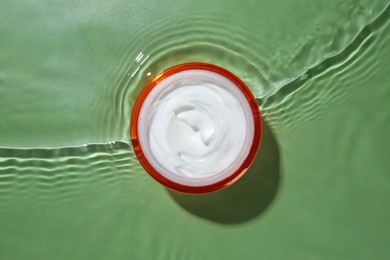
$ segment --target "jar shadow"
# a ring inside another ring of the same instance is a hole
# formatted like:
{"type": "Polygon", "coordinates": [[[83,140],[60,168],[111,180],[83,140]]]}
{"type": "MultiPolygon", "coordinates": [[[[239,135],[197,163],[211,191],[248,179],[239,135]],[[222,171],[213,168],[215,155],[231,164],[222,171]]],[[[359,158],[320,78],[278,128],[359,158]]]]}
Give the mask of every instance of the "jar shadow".
{"type": "Polygon", "coordinates": [[[262,135],[262,139],[259,152],[250,168],[237,182],[222,190],[207,194],[197,195],[180,193],[170,190],[168,192],[175,202],[185,210],[194,215],[215,222],[223,224],[237,224],[249,221],[261,215],[271,205],[274,200],[278,190],[280,181],[280,159],[278,143],[270,127],[263,121],[262,135]]]}

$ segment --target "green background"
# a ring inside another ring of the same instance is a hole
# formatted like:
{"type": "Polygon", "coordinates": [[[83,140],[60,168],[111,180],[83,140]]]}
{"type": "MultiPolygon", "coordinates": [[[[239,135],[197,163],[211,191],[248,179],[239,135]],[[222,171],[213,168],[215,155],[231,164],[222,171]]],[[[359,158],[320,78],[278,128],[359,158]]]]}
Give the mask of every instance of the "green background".
{"type": "Polygon", "coordinates": [[[0,259],[311,259],[390,259],[390,161],[390,82],[390,10],[388,1],[373,0],[316,1],[302,0],[270,1],[196,0],[147,1],[0,0],[0,259]],[[264,132],[260,151],[250,170],[235,184],[220,192],[198,196],[180,194],[169,191],[151,179],[137,162],[129,140],[129,119],[135,99],[145,83],[160,71],[176,64],[190,61],[210,62],[232,71],[246,83],[257,99],[264,121],[264,132]]]}

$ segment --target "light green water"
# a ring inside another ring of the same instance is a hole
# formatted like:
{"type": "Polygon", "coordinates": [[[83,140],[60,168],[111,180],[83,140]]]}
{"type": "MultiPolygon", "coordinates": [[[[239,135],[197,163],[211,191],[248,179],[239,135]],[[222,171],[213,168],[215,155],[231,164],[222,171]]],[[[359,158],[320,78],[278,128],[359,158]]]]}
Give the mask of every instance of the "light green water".
{"type": "Polygon", "coordinates": [[[0,0],[0,259],[325,259],[388,259],[390,235],[390,164],[388,159],[390,152],[390,73],[390,10],[388,1],[359,0],[327,1],[187,1],[124,1],[0,0]],[[189,196],[168,191],[150,178],[136,160],[129,141],[129,118],[135,99],[145,83],[160,71],[172,65],[190,61],[202,61],[219,65],[233,72],[245,82],[257,98],[266,125],[259,154],[249,172],[236,184],[220,192],[199,196],[189,196]]]}

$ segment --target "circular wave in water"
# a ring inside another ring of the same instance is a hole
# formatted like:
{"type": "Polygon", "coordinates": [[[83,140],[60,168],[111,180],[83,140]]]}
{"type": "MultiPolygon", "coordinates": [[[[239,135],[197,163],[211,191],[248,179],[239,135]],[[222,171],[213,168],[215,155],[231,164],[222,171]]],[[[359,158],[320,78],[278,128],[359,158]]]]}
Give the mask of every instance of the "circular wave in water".
{"type": "MultiPolygon", "coordinates": [[[[227,12],[225,16],[211,12],[202,13],[188,12],[186,16],[178,15],[166,19],[161,17],[146,24],[132,37],[133,41],[125,51],[124,57],[134,56],[131,60],[125,58],[121,66],[126,68],[126,73],[121,69],[122,76],[111,88],[110,96],[114,101],[114,107],[106,111],[116,111],[115,119],[103,115],[108,112],[102,112],[99,125],[106,121],[107,131],[114,130],[121,133],[119,138],[123,140],[128,136],[128,126],[122,122],[128,123],[128,118],[136,97],[144,85],[153,77],[165,69],[177,64],[195,61],[213,63],[230,70],[246,83],[261,103],[273,101],[268,98],[287,86],[289,90],[297,81],[319,71],[323,66],[328,67],[327,62],[347,49],[352,49],[357,33],[367,26],[384,5],[378,3],[374,5],[362,2],[358,6],[352,1],[345,3],[342,9],[337,5],[330,4],[323,8],[333,14],[328,16],[313,17],[310,9],[305,14],[309,19],[303,30],[294,30],[302,24],[297,20],[290,34],[282,34],[280,30],[270,30],[271,25],[280,28],[285,25],[283,21],[271,19],[258,8],[253,10],[243,8],[248,13],[236,20],[236,15],[227,12]],[[121,121],[120,127],[116,122],[121,121]]],[[[267,115],[267,105],[262,107],[267,115]]],[[[296,19],[293,15],[288,19],[296,19]]],[[[331,62],[335,65],[336,61],[331,62]]]]}

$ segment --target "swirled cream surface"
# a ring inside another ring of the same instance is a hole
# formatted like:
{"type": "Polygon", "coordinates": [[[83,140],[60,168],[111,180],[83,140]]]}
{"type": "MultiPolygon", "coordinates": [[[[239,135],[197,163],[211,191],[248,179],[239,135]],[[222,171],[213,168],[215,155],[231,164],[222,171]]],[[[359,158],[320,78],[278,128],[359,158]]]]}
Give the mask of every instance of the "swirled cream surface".
{"type": "Polygon", "coordinates": [[[164,80],[150,92],[141,109],[139,120],[139,135],[144,137],[140,140],[146,156],[153,166],[162,174],[175,181],[191,180],[201,182],[200,184],[216,181],[229,175],[238,167],[247,154],[253,134],[253,123],[250,118],[250,109],[244,96],[234,84],[224,77],[212,72],[200,70],[189,70],[173,75],[164,80]]]}

